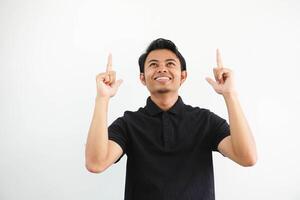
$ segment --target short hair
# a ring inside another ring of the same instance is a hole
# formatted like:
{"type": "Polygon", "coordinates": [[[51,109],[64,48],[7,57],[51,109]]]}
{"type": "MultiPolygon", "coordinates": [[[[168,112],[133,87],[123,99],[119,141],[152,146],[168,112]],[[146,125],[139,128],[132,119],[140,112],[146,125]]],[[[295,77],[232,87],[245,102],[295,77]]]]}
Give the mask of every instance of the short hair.
{"type": "Polygon", "coordinates": [[[144,65],[147,57],[151,51],[159,49],[166,49],[171,51],[176,55],[180,62],[181,66],[181,71],[186,70],[186,63],[184,58],[178,50],[175,44],[170,40],[168,40],[163,38],[159,38],[157,39],[152,41],[144,53],[140,56],[138,60],[140,71],[140,73],[144,73],[144,65]]]}

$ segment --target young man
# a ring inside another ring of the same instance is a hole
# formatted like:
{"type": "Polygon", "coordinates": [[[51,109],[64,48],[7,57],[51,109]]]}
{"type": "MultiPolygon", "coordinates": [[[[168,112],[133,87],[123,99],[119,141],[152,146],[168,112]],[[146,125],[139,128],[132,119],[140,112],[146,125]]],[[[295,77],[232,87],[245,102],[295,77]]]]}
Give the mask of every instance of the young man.
{"type": "Polygon", "coordinates": [[[217,151],[242,166],[253,166],[256,162],[257,158],[255,142],[241,108],[238,100],[237,93],[234,87],[234,78],[233,71],[223,66],[219,52],[217,49],[217,67],[213,69],[216,82],[210,78],[205,78],[216,92],[224,97],[228,111],[229,119],[229,124],[222,118],[207,109],[186,105],[178,94],[178,90],[187,78],[186,64],[184,58],[172,41],[160,38],[151,43],[144,54],[139,57],[140,79],[150,92],[150,96],[147,98],[145,107],[141,108],[134,112],[125,111],[123,116],[118,118],[108,127],[107,122],[107,114],[109,99],[115,95],[123,80],[116,80],[116,73],[112,69],[112,58],[110,54],[106,71],[96,76],[97,88],[97,95],[94,113],[87,140],[86,151],[86,167],[90,172],[101,173],[114,163],[118,162],[126,152],[127,158],[126,178],[125,187],[125,200],[173,200],[177,199],[184,200],[215,200],[212,151],[217,151]]]}

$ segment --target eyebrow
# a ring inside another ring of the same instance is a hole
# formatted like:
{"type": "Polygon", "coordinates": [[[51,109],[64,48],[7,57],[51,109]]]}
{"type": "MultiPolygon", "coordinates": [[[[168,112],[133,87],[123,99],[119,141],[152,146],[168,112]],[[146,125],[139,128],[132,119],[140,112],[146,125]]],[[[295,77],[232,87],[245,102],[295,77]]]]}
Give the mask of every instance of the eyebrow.
{"type": "MultiPolygon", "coordinates": [[[[158,62],[158,60],[154,59],[152,59],[148,61],[148,63],[153,62],[158,62]]],[[[174,59],[166,59],[165,62],[170,61],[174,61],[176,64],[176,60],[174,59]]]]}

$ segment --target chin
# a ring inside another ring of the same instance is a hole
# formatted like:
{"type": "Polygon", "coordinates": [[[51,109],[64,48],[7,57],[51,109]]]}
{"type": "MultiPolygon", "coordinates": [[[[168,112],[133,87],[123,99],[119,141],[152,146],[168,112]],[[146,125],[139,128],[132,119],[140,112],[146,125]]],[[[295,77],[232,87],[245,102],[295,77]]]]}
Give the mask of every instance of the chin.
{"type": "Polygon", "coordinates": [[[164,94],[170,92],[170,90],[164,89],[160,89],[162,90],[158,90],[157,93],[162,94],[164,94]]]}
{"type": "Polygon", "coordinates": [[[158,92],[156,93],[162,94],[171,92],[171,90],[167,88],[162,88],[155,91],[158,92]]]}
{"type": "Polygon", "coordinates": [[[156,94],[154,93],[160,94],[164,94],[172,92],[174,92],[174,88],[173,88],[166,86],[161,86],[157,87],[147,87],[150,93],[156,94]]]}

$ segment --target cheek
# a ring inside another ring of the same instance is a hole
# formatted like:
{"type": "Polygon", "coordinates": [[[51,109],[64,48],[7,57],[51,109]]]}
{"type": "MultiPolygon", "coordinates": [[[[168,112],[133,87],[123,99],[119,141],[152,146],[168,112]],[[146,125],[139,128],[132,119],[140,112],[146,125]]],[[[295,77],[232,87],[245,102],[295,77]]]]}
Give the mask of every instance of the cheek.
{"type": "Polygon", "coordinates": [[[151,81],[151,77],[152,75],[151,71],[147,71],[147,73],[146,71],[144,75],[145,79],[144,78],[145,82],[150,81],[151,81]]]}
{"type": "Polygon", "coordinates": [[[143,81],[145,85],[150,81],[150,77],[149,77],[146,75],[145,74],[143,81]]]}
{"type": "Polygon", "coordinates": [[[151,80],[151,76],[150,78],[147,74],[145,77],[145,82],[147,82],[151,80]]]}
{"type": "Polygon", "coordinates": [[[181,73],[177,73],[174,77],[175,80],[179,82],[181,81],[181,73]]]}

